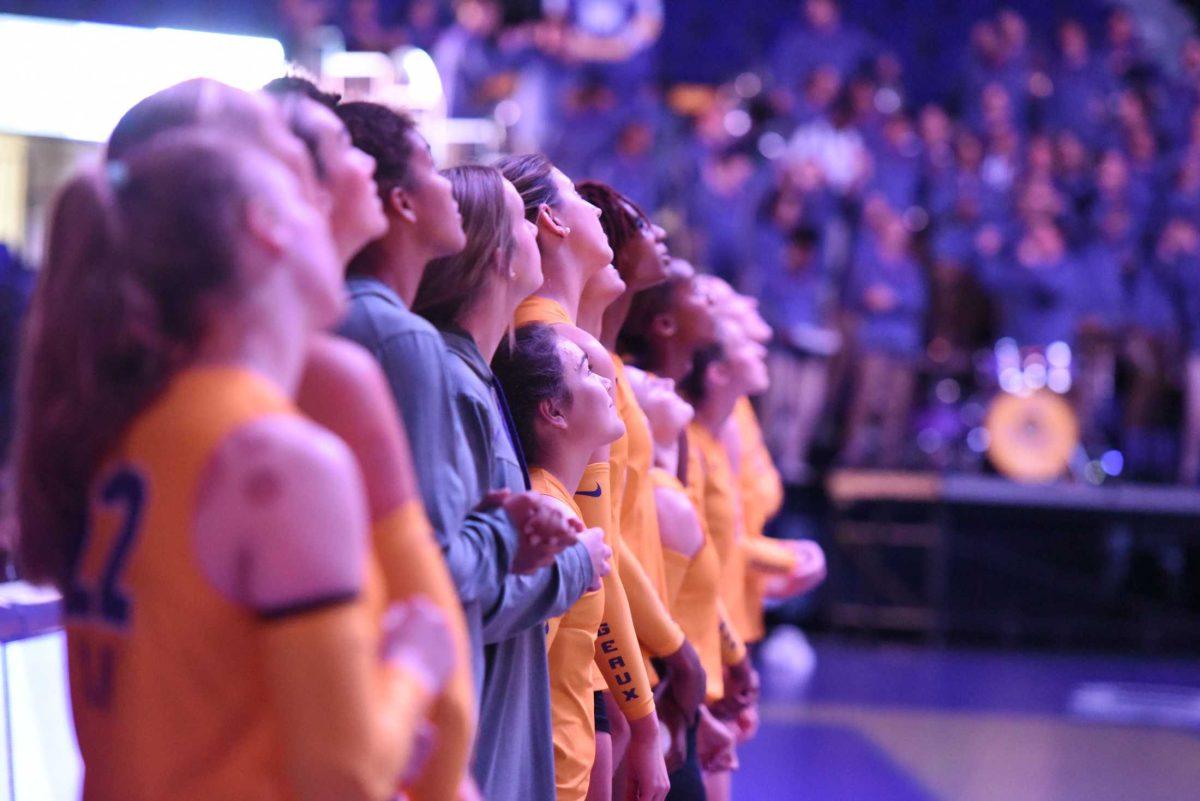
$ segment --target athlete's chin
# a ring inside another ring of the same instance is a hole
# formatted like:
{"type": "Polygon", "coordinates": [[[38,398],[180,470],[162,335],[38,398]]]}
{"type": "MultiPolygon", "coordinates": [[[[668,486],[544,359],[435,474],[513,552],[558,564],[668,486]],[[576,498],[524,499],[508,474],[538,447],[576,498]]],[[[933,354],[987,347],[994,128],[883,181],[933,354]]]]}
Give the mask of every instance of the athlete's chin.
{"type": "Polygon", "coordinates": [[[347,309],[347,302],[343,293],[338,292],[335,296],[328,298],[314,310],[313,319],[314,329],[320,331],[328,331],[333,329],[345,316],[347,309]]]}

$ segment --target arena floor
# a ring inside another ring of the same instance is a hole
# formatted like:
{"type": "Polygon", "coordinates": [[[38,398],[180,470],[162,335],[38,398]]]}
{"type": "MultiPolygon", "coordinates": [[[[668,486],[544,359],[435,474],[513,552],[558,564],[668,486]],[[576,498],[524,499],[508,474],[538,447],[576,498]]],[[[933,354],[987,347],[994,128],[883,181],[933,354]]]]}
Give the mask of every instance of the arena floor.
{"type": "Polygon", "coordinates": [[[773,675],[766,666],[762,733],[741,751],[742,768],[735,778],[735,796],[740,799],[837,801],[1183,801],[1200,795],[1200,662],[1095,656],[1074,656],[853,644],[829,639],[814,642],[815,667],[808,681],[793,674],[773,675]]]}

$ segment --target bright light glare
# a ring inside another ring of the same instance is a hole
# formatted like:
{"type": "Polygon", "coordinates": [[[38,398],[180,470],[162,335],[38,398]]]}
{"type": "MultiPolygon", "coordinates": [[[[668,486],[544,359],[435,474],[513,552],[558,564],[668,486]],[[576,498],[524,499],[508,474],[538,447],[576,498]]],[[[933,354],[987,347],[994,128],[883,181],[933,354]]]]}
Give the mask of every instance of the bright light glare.
{"type": "Polygon", "coordinates": [[[0,116],[0,132],[97,142],[106,140],[122,114],[137,101],[157,91],[189,78],[208,77],[250,91],[285,73],[287,66],[282,45],[273,39],[162,28],[154,29],[0,15],[0,116]]]}
{"type": "Polygon", "coordinates": [[[433,109],[443,99],[443,86],[435,64],[430,54],[419,48],[408,48],[393,56],[400,65],[402,75],[407,78],[407,90],[409,103],[417,107],[427,109],[433,109]]]}
{"type": "Polygon", "coordinates": [[[1120,476],[1124,469],[1125,462],[1122,452],[1115,450],[1110,450],[1102,455],[1099,461],[1100,465],[1104,472],[1110,476],[1120,476]]]}

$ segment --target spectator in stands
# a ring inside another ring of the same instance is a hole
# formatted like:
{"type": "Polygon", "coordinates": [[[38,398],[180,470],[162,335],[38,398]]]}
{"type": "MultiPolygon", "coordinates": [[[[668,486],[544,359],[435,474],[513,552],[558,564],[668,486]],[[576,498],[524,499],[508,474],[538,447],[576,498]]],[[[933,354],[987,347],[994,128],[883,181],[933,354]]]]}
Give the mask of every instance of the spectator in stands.
{"type": "Polygon", "coordinates": [[[849,466],[899,467],[906,462],[906,435],[915,381],[916,363],[923,350],[924,314],[928,302],[923,272],[912,254],[909,234],[898,216],[888,208],[880,211],[877,231],[864,236],[856,252],[848,292],[848,305],[860,316],[857,335],[858,361],[855,388],[848,420],[847,442],[840,461],[849,466]],[[872,428],[878,423],[878,438],[873,436],[872,428]]]}
{"type": "Polygon", "coordinates": [[[998,110],[997,105],[1003,98],[1003,109],[1007,124],[1024,125],[1027,117],[1029,97],[1029,66],[1025,41],[1024,22],[1014,14],[1003,16],[1004,22],[988,19],[978,21],[972,30],[971,47],[964,75],[963,99],[968,121],[977,128],[995,127],[998,121],[994,118],[998,110]]]}
{"type": "Polygon", "coordinates": [[[770,59],[771,69],[776,81],[785,92],[797,92],[818,66],[828,65],[842,78],[848,77],[871,55],[872,43],[864,32],[842,21],[839,3],[835,0],[804,0],[800,19],[784,29],[770,59]]]}
{"type": "Polygon", "coordinates": [[[988,323],[986,300],[977,277],[977,260],[974,242],[985,208],[991,209],[989,219],[998,220],[1002,215],[1005,198],[988,189],[978,174],[982,153],[979,141],[971,132],[960,132],[949,158],[954,159],[948,168],[927,169],[926,201],[933,224],[928,244],[932,263],[930,341],[936,343],[950,361],[966,362],[969,349],[982,342],[982,331],[988,323]]]}
{"type": "Polygon", "coordinates": [[[445,87],[449,115],[455,117],[489,117],[497,103],[510,95],[515,87],[515,55],[507,47],[501,36],[504,12],[504,7],[500,0],[457,0],[454,7],[455,22],[438,41],[433,54],[445,87]]]}
{"type": "Polygon", "coordinates": [[[953,123],[943,106],[931,102],[921,109],[918,118],[917,131],[921,141],[923,189],[927,190],[932,184],[944,179],[952,170],[955,162],[953,135],[954,131],[953,123]]]}
{"type": "Polygon", "coordinates": [[[1136,255],[1129,231],[1134,222],[1127,212],[1111,209],[1082,244],[1075,263],[1077,271],[1078,357],[1077,407],[1082,427],[1085,446],[1096,451],[1111,444],[1107,437],[1107,409],[1115,392],[1117,345],[1125,323],[1126,311],[1124,276],[1135,262],[1136,255]]]}
{"type": "Polygon", "coordinates": [[[409,0],[400,4],[392,3],[384,4],[377,0],[350,0],[346,3],[343,26],[347,49],[387,52],[402,46],[412,46],[431,51],[450,20],[449,8],[437,0],[409,0]]]}
{"type": "Polygon", "coordinates": [[[903,212],[917,204],[921,180],[922,152],[920,140],[914,131],[910,119],[902,111],[889,116],[883,125],[881,142],[873,152],[873,175],[870,181],[871,190],[880,193],[892,208],[903,212]]]}
{"type": "Polygon", "coordinates": [[[883,51],[874,59],[874,70],[877,87],[874,105],[883,113],[889,113],[907,107],[907,94],[904,77],[905,69],[903,62],[893,51],[883,51]]]}
{"type": "Polygon", "coordinates": [[[349,0],[345,5],[344,20],[342,26],[348,50],[389,52],[408,41],[407,33],[399,26],[384,24],[379,0],[349,0]]]}
{"type": "Polygon", "coordinates": [[[1164,187],[1164,164],[1160,156],[1157,137],[1147,123],[1136,127],[1129,132],[1126,138],[1126,147],[1131,185],[1131,194],[1144,199],[1144,204],[1148,208],[1164,187]]]}
{"type": "Polygon", "coordinates": [[[1098,144],[1106,121],[1108,101],[1116,89],[1113,76],[1091,52],[1086,29],[1079,20],[1071,18],[1061,22],[1058,31],[1058,50],[1050,72],[1052,93],[1046,102],[1045,122],[1052,129],[1069,131],[1092,145],[1098,144]]]}
{"type": "Polygon", "coordinates": [[[1179,307],[1187,356],[1184,389],[1184,418],[1179,479],[1184,485],[1195,486],[1200,480],[1200,231],[1195,215],[1172,217],[1164,227],[1156,248],[1156,270],[1163,279],[1174,287],[1179,307]]]}
{"type": "Polygon", "coordinates": [[[1129,241],[1125,244],[1131,247],[1142,239],[1152,198],[1148,182],[1135,183],[1131,181],[1127,157],[1117,149],[1108,149],[1100,156],[1096,172],[1096,193],[1090,208],[1091,228],[1098,228],[1101,221],[1114,212],[1125,214],[1129,217],[1129,225],[1124,228],[1129,241]]]}
{"type": "Polygon", "coordinates": [[[1053,217],[1041,213],[1026,221],[1012,251],[1001,251],[1002,240],[997,229],[990,227],[981,231],[979,245],[983,255],[982,274],[985,285],[992,294],[999,316],[998,335],[1014,339],[1021,348],[1044,348],[1055,342],[1074,342],[1076,312],[1074,302],[1078,276],[1069,258],[1064,237],[1053,217]]]}
{"type": "Polygon", "coordinates": [[[631,114],[618,133],[611,152],[600,156],[587,171],[594,179],[613,186],[620,186],[622,193],[634,200],[641,208],[658,209],[663,205],[664,177],[659,155],[655,147],[655,130],[649,109],[642,114],[631,114]]]}
{"type": "Polygon", "coordinates": [[[568,95],[564,106],[556,111],[559,116],[558,130],[552,134],[546,151],[553,155],[556,161],[576,173],[585,174],[591,171],[593,163],[609,150],[621,126],[621,117],[617,93],[597,80],[577,85],[568,95]]]}
{"type": "Polygon", "coordinates": [[[1185,155],[1180,161],[1175,178],[1173,189],[1168,198],[1168,210],[1170,214],[1182,216],[1191,215],[1193,219],[1200,219],[1200,154],[1194,155],[1185,155]]]}
{"type": "Polygon", "coordinates": [[[1113,5],[1106,20],[1106,39],[1104,57],[1109,74],[1118,79],[1124,79],[1132,72],[1147,65],[1147,59],[1134,16],[1131,10],[1121,5],[1113,5]]]}
{"type": "Polygon", "coordinates": [[[663,0],[542,0],[543,13],[564,26],[561,59],[567,70],[576,73],[576,80],[584,84],[598,83],[609,88],[635,92],[650,82],[654,73],[653,48],[663,30],[663,0]]]}
{"type": "Polygon", "coordinates": [[[1193,34],[1185,42],[1181,49],[1178,79],[1167,86],[1166,96],[1158,111],[1157,123],[1163,131],[1172,150],[1181,150],[1188,145],[1192,116],[1200,107],[1200,35],[1193,34]]]}
{"type": "Polygon", "coordinates": [[[1026,123],[1028,119],[1033,63],[1033,55],[1029,46],[1028,26],[1024,17],[1011,7],[1000,10],[996,17],[996,29],[999,41],[1001,61],[998,77],[1001,83],[1005,86],[1013,100],[1016,118],[1021,123],[1026,123]]]}
{"type": "MultiPolygon", "coordinates": [[[[931,165],[925,172],[925,203],[937,228],[948,223],[951,217],[961,215],[973,221],[979,218],[981,211],[981,195],[983,188],[979,172],[982,160],[982,144],[973,132],[962,130],[953,134],[949,165],[944,167],[931,165]]],[[[942,153],[940,148],[929,145],[929,137],[925,136],[927,154],[942,153]]]]}
{"type": "MultiPolygon", "coordinates": [[[[788,156],[792,163],[814,162],[819,166],[829,187],[840,195],[856,194],[869,176],[869,156],[863,137],[853,123],[852,110],[846,100],[839,100],[828,112],[797,128],[789,143],[788,156]]],[[[824,80],[824,76],[833,74],[823,69],[817,69],[809,83],[824,80]]]]}
{"type": "Polygon", "coordinates": [[[1023,172],[1021,177],[1024,182],[1036,181],[1051,182],[1055,179],[1055,152],[1053,139],[1048,135],[1039,133],[1029,137],[1025,147],[1023,172]]]}
{"type": "Polygon", "coordinates": [[[1137,257],[1128,280],[1131,287],[1128,305],[1128,327],[1121,355],[1129,373],[1129,387],[1123,403],[1124,411],[1122,423],[1124,447],[1131,477],[1143,480],[1176,480],[1181,464],[1174,447],[1178,430],[1168,409],[1173,386],[1179,379],[1178,366],[1184,362],[1184,344],[1181,336],[1183,308],[1170,270],[1158,269],[1167,259],[1154,260],[1136,249],[1137,257]]]}
{"type": "MultiPolygon", "coordinates": [[[[1091,154],[1079,136],[1070,130],[1066,130],[1059,133],[1055,139],[1055,185],[1062,194],[1067,205],[1069,219],[1076,220],[1082,219],[1095,191],[1094,167],[1091,154]]],[[[1082,231],[1069,231],[1071,242],[1075,243],[1082,237],[1082,231]]]]}
{"type": "Polygon", "coordinates": [[[442,0],[410,0],[402,18],[402,24],[405,31],[408,44],[428,51],[432,50],[449,21],[450,14],[442,0]]]}
{"type": "Polygon", "coordinates": [[[862,135],[867,145],[872,151],[876,151],[883,145],[885,123],[895,112],[893,108],[889,115],[881,112],[878,94],[880,90],[874,75],[869,72],[860,72],[851,77],[845,88],[846,102],[849,106],[852,124],[862,135]]]}
{"type": "MultiPolygon", "coordinates": [[[[1014,128],[1000,128],[985,138],[985,150],[980,167],[980,176],[985,186],[996,200],[1009,197],[1015,188],[1022,165],[1019,134],[1014,128]]],[[[1004,202],[1000,202],[991,210],[990,218],[994,220],[1002,219],[1004,202]]]]}
{"type": "Polygon", "coordinates": [[[701,260],[711,272],[735,285],[740,285],[747,257],[747,241],[753,234],[753,216],[763,192],[762,183],[767,174],[759,169],[747,148],[735,144],[710,157],[701,168],[701,181],[692,198],[689,218],[695,229],[701,260]]]}
{"type": "Polygon", "coordinates": [[[326,43],[322,34],[323,27],[327,24],[333,10],[331,0],[279,0],[278,6],[280,23],[282,27],[281,39],[288,59],[314,74],[320,74],[322,52],[326,43]]]}
{"type": "Polygon", "coordinates": [[[835,289],[823,256],[820,237],[816,229],[799,223],[801,207],[795,198],[781,192],[775,202],[769,231],[760,234],[760,240],[769,235],[774,241],[771,253],[761,252],[759,266],[763,273],[760,300],[762,314],[776,332],[767,360],[772,382],[764,399],[764,419],[767,442],[784,482],[801,484],[813,477],[808,455],[823,413],[829,383],[830,359],[840,350],[841,340],[834,321],[835,289]]]}

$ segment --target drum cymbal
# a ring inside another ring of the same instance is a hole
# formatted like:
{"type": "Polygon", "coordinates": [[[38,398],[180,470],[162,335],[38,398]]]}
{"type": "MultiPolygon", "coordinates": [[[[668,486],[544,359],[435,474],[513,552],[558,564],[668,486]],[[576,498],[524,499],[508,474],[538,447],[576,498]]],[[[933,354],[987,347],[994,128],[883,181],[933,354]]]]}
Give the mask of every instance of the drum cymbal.
{"type": "Polygon", "coordinates": [[[1047,391],[1040,391],[1026,397],[1005,393],[998,395],[990,404],[984,424],[989,434],[988,457],[999,472],[1016,481],[1038,483],[1053,481],[1065,472],[1070,458],[1078,445],[1080,434],[1078,420],[1072,407],[1060,396],[1047,391]]]}

